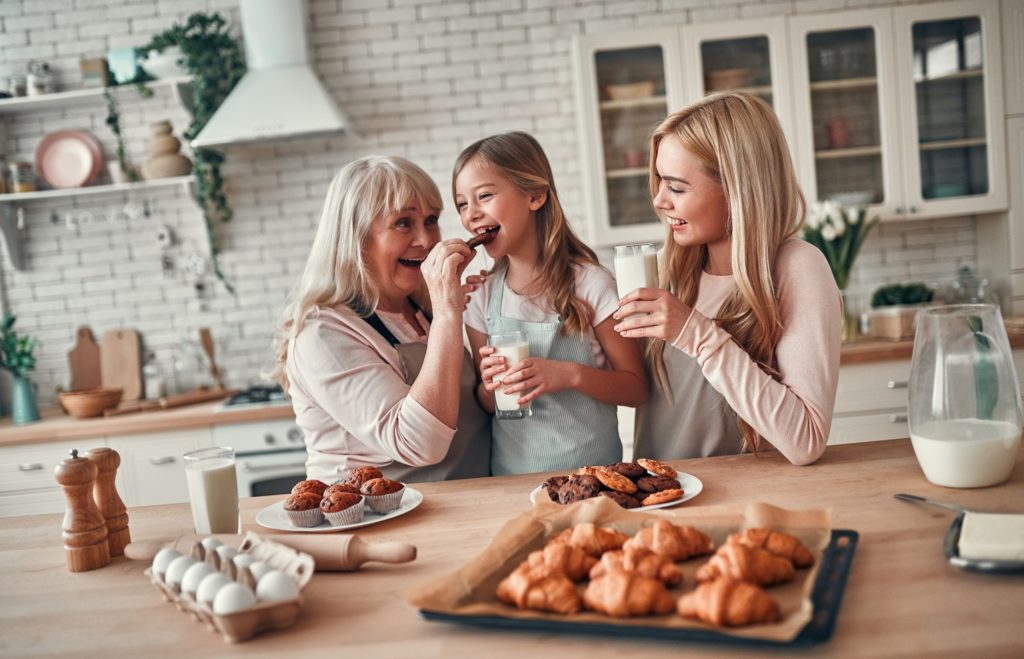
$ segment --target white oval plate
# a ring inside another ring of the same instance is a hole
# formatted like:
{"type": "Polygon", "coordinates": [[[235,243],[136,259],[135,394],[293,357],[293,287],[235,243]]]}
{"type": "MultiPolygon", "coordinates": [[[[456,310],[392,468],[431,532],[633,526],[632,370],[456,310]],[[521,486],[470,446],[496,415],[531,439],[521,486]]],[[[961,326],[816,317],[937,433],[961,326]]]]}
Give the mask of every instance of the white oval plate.
{"type": "MultiPolygon", "coordinates": [[[[701,480],[695,476],[684,472],[677,472],[676,478],[684,492],[684,496],[679,499],[659,504],[644,506],[626,510],[633,511],[647,511],[670,507],[677,505],[694,498],[700,494],[703,489],[703,484],[701,480]]],[[[535,504],[540,500],[549,500],[543,484],[531,491],[530,496],[531,503],[535,504]]]]}
{"type": "Polygon", "coordinates": [[[399,508],[385,514],[378,514],[365,507],[363,521],[343,526],[332,526],[326,520],[316,527],[297,527],[292,524],[283,508],[285,499],[280,500],[260,511],[256,516],[256,522],[263,527],[276,530],[305,533],[326,533],[349,530],[374,524],[403,515],[418,507],[423,500],[423,494],[407,485],[399,508]]]}

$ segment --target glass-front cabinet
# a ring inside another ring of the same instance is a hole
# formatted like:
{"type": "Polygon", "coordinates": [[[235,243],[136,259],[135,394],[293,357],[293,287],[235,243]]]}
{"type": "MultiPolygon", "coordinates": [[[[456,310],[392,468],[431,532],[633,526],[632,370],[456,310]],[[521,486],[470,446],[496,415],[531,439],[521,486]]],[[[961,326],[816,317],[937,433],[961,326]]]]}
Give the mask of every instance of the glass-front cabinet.
{"type": "Polygon", "coordinates": [[[634,32],[624,36],[602,35],[595,39],[580,37],[577,41],[577,106],[581,112],[580,131],[581,144],[587,145],[583,168],[588,184],[585,188],[589,219],[591,245],[602,246],[648,240],[663,240],[665,232],[653,210],[649,188],[649,141],[651,132],[671,110],[682,105],[681,80],[681,59],[678,52],[678,30],[674,28],[634,32]]]}

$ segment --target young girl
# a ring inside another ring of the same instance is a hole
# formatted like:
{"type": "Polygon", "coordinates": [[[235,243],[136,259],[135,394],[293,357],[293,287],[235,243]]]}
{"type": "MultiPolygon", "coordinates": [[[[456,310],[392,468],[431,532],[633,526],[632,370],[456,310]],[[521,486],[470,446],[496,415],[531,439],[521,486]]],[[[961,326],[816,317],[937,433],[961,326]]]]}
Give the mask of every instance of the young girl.
{"type": "Polygon", "coordinates": [[[661,269],[662,289],[639,289],[623,297],[615,328],[624,338],[651,337],[647,355],[660,392],[636,413],[635,450],[637,456],[672,459],[733,453],[756,448],[765,439],[796,465],[812,463],[824,452],[830,427],[838,376],[841,322],[841,298],[823,254],[798,238],[806,211],[781,128],[769,105],[754,96],[729,92],[706,98],[667,117],[652,135],[650,187],[654,206],[669,228],[661,269]]]}
{"type": "Polygon", "coordinates": [[[472,233],[495,232],[485,249],[496,263],[480,291],[472,295],[464,319],[482,380],[476,392],[483,408],[494,411],[494,390],[519,395],[518,404],[532,403],[532,415],[521,419],[492,419],[492,472],[496,475],[572,468],[620,461],[622,449],[617,427],[616,405],[636,406],[646,400],[648,388],[638,345],[615,334],[610,316],[619,307],[613,279],[570,228],[559,201],[548,160],[537,140],[525,133],[516,132],[487,137],[466,148],[458,158],[453,171],[453,193],[463,226],[472,233]],[[518,330],[527,333],[531,356],[510,368],[486,345],[488,335],[518,330]]]}

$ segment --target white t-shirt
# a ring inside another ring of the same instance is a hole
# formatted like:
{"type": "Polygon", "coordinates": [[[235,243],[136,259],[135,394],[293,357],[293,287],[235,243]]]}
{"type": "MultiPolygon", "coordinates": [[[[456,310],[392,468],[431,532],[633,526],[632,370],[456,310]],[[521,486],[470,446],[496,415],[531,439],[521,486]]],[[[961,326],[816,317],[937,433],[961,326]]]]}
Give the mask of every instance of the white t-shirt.
{"type": "MultiPolygon", "coordinates": [[[[594,312],[590,328],[585,329],[584,336],[591,344],[596,368],[606,368],[607,358],[592,328],[605,320],[618,309],[618,296],[614,279],[607,270],[597,265],[587,264],[576,268],[575,295],[590,305],[594,312]]],[[[559,315],[545,303],[529,297],[518,295],[505,283],[501,313],[504,317],[531,322],[557,322],[559,315]]],[[[491,286],[485,285],[470,295],[470,301],[464,313],[464,321],[467,326],[487,335],[487,311],[491,286]]]]}

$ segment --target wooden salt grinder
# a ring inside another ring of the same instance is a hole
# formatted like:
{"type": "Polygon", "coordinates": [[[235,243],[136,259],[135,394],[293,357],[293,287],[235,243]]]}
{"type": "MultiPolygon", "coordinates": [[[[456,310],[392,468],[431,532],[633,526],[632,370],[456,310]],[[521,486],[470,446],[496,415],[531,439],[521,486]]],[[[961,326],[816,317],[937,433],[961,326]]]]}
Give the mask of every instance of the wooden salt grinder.
{"type": "Polygon", "coordinates": [[[124,548],[130,541],[129,521],[126,507],[118,494],[115,481],[116,471],[120,463],[120,456],[114,449],[104,447],[87,450],[86,454],[97,466],[98,472],[93,491],[94,499],[106,522],[110,557],[123,556],[124,548]]]}
{"type": "Polygon", "coordinates": [[[78,457],[78,450],[71,450],[69,458],[65,458],[55,469],[55,478],[64,488],[68,506],[63,522],[63,538],[68,567],[70,572],[80,572],[92,570],[105,566],[110,562],[110,551],[108,546],[106,521],[93,499],[92,490],[98,471],[97,465],[88,458],[78,457]]]}

